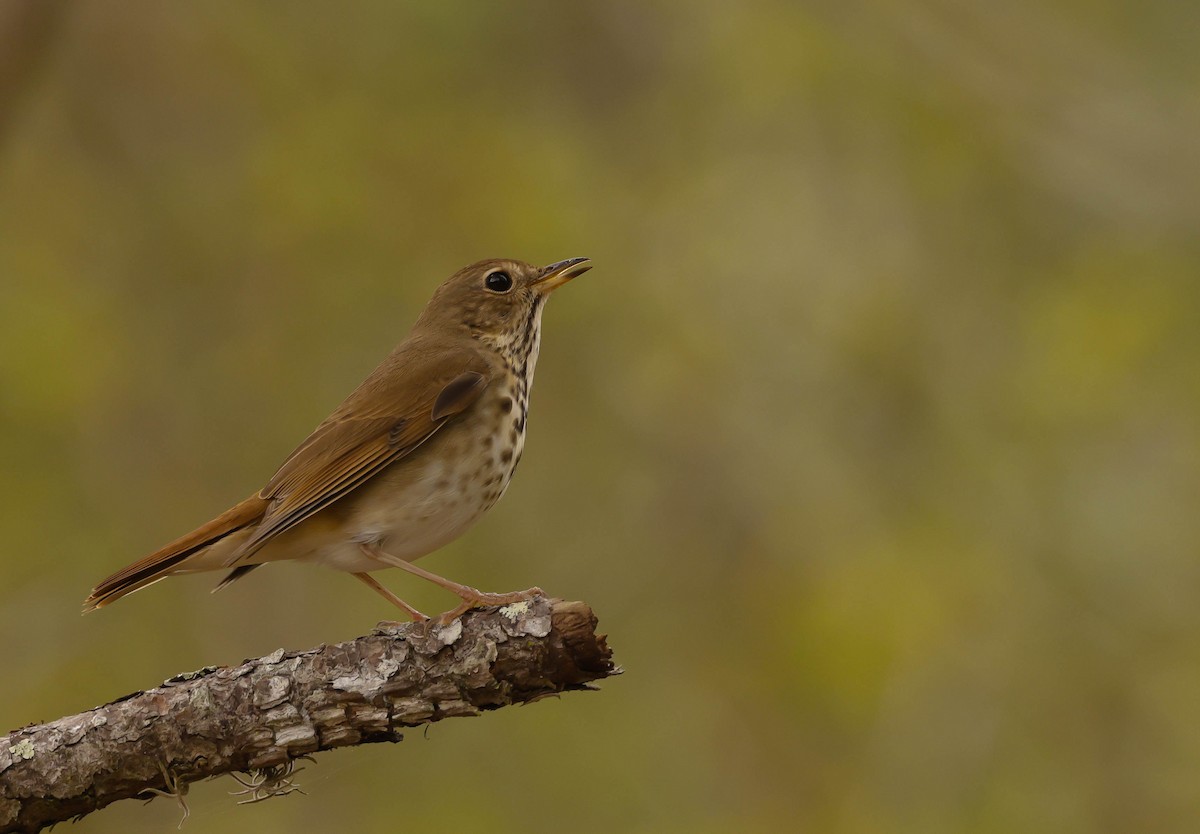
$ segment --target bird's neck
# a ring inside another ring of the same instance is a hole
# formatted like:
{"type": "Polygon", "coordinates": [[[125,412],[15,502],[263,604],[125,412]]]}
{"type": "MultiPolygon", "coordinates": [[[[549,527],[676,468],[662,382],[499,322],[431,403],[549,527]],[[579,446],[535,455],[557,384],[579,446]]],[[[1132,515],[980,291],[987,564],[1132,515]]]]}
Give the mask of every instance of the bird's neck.
{"type": "Polygon", "coordinates": [[[545,299],[538,297],[526,313],[524,319],[514,323],[514,327],[507,332],[504,340],[493,345],[513,383],[516,402],[518,406],[522,425],[528,408],[529,396],[533,381],[536,364],[539,355],[541,323],[545,299]]]}

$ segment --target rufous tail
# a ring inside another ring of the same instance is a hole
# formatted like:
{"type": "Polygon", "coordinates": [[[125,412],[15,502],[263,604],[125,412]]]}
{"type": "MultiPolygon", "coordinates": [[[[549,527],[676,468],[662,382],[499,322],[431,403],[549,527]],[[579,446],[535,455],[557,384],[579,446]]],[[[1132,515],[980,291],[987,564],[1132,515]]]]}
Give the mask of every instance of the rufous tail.
{"type": "Polygon", "coordinates": [[[84,602],[84,613],[103,607],[128,594],[145,587],[171,574],[184,560],[235,532],[262,519],[268,501],[255,494],[204,525],[144,558],[126,567],[101,581],[84,602]]]}

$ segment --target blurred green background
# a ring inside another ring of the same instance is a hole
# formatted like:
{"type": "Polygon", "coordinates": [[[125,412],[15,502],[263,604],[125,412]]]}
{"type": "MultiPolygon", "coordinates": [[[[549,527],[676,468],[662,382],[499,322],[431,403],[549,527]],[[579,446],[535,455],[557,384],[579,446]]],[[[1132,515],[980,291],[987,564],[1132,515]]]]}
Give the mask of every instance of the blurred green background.
{"type": "MultiPolygon", "coordinates": [[[[469,535],[422,564],[493,591],[534,585],[593,604],[627,674],[602,690],[413,732],[402,745],[326,753],[297,780],[310,794],[235,808],[231,780],[195,785],[187,831],[779,832],[1099,832],[1194,830],[1200,811],[1200,76],[1196,3],[699,0],[485,3],[83,0],[0,5],[0,716],[7,728],[78,711],[187,669],[356,636],[393,612],[353,580],[305,566],[270,566],[212,598],[212,576],[171,580],[84,619],[78,605],[95,581],[247,496],[404,334],[437,283],[472,260],[501,255],[542,262],[589,255],[596,269],[557,295],[547,314],[526,459],[506,499],[469,535]]],[[[82,833],[170,831],[179,809],[162,800],[114,805],[71,828],[82,833]]],[[[452,599],[393,571],[380,578],[422,608],[442,611],[452,599]]]]}

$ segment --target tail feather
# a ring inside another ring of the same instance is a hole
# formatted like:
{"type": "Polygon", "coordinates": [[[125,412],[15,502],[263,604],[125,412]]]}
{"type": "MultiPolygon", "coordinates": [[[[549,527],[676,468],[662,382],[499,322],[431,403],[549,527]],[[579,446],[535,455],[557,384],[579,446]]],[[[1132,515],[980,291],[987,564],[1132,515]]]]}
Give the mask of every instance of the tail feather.
{"type": "Polygon", "coordinates": [[[241,578],[251,571],[262,565],[256,564],[243,565],[233,569],[211,590],[213,594],[235,581],[241,578]]]}
{"type": "Polygon", "coordinates": [[[172,573],[184,560],[235,532],[262,518],[268,501],[255,494],[201,527],[104,579],[94,588],[84,603],[85,613],[102,607],[126,595],[149,585],[172,573]]]}

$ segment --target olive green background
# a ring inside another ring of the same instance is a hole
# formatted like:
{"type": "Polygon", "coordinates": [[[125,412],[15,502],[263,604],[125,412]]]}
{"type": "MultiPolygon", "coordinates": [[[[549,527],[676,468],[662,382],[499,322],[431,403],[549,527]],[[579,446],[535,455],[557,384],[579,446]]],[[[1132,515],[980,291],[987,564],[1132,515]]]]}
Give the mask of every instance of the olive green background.
{"type": "MultiPolygon", "coordinates": [[[[230,779],[194,786],[186,831],[816,832],[1110,832],[1194,830],[1200,811],[1200,71],[1195,3],[699,0],[486,3],[83,0],[57,5],[41,40],[32,39],[0,118],[0,721],[7,728],[75,712],[189,669],[356,636],[392,612],[351,578],[305,566],[269,566],[214,598],[214,576],[171,580],[83,619],[78,605],[96,580],[245,498],[404,334],[438,281],[480,257],[594,258],[595,270],[557,294],[547,311],[526,459],[505,499],[478,527],[423,565],[492,591],[539,586],[593,605],[627,674],[592,692],[412,732],[403,744],[325,753],[297,779],[308,794],[236,808],[230,779]]],[[[80,833],[173,831],[177,806],[123,802],[69,828],[80,833]]],[[[454,600],[393,570],[379,577],[420,607],[438,612],[454,600]]],[[[12,32],[13,2],[0,11],[0,38],[12,32]]]]}

